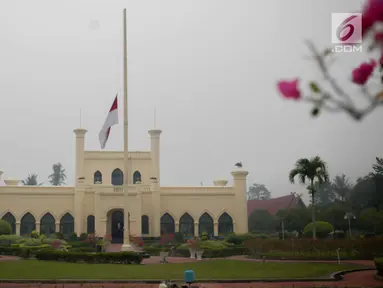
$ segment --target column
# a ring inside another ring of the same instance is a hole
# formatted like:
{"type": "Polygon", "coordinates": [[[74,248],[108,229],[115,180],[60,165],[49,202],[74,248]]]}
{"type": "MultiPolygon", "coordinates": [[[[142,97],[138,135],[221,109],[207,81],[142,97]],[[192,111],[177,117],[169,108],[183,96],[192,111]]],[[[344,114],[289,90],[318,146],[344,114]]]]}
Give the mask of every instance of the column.
{"type": "Polygon", "coordinates": [[[151,217],[152,221],[151,222],[152,224],[150,229],[152,237],[160,237],[160,227],[161,209],[161,205],[160,188],[156,179],[152,179],[151,189],[152,195],[151,194],[152,200],[152,212],[151,217]]]}
{"type": "Polygon", "coordinates": [[[18,220],[16,223],[16,227],[15,227],[16,229],[15,233],[16,231],[16,235],[20,236],[20,228],[21,224],[18,220]]]}
{"type": "Polygon", "coordinates": [[[237,222],[236,229],[237,229],[236,233],[248,233],[248,226],[247,203],[247,199],[246,195],[247,191],[247,186],[246,179],[249,172],[239,169],[232,172],[233,180],[233,188],[235,193],[234,197],[234,201],[236,204],[234,210],[235,213],[233,221],[237,222]]]}
{"type": "Polygon", "coordinates": [[[104,235],[99,235],[102,231],[103,230],[101,226],[102,225],[101,218],[101,209],[100,204],[101,200],[101,196],[99,192],[95,192],[94,195],[94,207],[95,225],[95,234],[101,237],[104,235]]]}
{"type": "Polygon", "coordinates": [[[41,226],[39,221],[38,223],[36,220],[36,227],[35,231],[39,233],[40,233],[41,226]]]}
{"type": "Polygon", "coordinates": [[[218,222],[214,222],[214,236],[219,236],[218,233],[219,233],[218,228],[218,224],[219,226],[218,222]]]}
{"type": "Polygon", "coordinates": [[[84,226],[83,208],[84,194],[84,185],[79,183],[75,188],[74,203],[74,215],[75,233],[79,236],[85,231],[84,226]]]}
{"type": "Polygon", "coordinates": [[[60,232],[60,221],[56,221],[55,224],[55,228],[56,232],[60,232]]]}
{"type": "Polygon", "coordinates": [[[179,232],[180,223],[179,222],[175,222],[175,232],[179,232]]]}
{"type": "Polygon", "coordinates": [[[156,177],[157,179],[158,184],[160,187],[160,135],[163,131],[158,129],[153,129],[148,131],[148,132],[150,136],[150,143],[151,149],[150,153],[151,157],[152,168],[150,177],[156,177]]]}
{"type": "Polygon", "coordinates": [[[199,222],[194,222],[194,235],[195,237],[199,237],[199,222]]]}
{"type": "Polygon", "coordinates": [[[75,176],[76,174],[75,182],[77,186],[79,180],[83,180],[78,178],[80,178],[85,177],[84,172],[84,155],[85,135],[87,131],[87,130],[80,128],[74,130],[74,132],[76,136],[76,169],[75,176]]]}

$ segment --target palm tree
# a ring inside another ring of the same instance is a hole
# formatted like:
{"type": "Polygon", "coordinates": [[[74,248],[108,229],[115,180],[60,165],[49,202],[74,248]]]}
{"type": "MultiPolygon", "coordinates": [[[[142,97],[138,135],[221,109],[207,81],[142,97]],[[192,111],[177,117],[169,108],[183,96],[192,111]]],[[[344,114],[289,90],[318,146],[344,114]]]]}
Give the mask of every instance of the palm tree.
{"type": "Polygon", "coordinates": [[[38,175],[34,173],[31,174],[29,174],[27,178],[23,180],[22,181],[23,185],[32,186],[40,186],[44,183],[39,183],[39,185],[37,179],[38,175]]]}
{"type": "Polygon", "coordinates": [[[349,182],[349,181],[345,174],[341,174],[339,177],[339,175],[335,177],[332,183],[332,188],[333,186],[334,191],[337,195],[343,204],[345,202],[347,198],[349,198],[352,187],[352,186],[349,182]]]}
{"type": "Polygon", "coordinates": [[[312,206],[312,211],[313,233],[313,239],[316,239],[315,211],[315,180],[320,184],[329,181],[329,177],[327,169],[327,165],[318,155],[310,159],[304,158],[299,159],[296,163],[294,169],[291,170],[289,174],[289,179],[291,183],[294,183],[294,179],[297,175],[301,184],[305,184],[307,179],[310,182],[308,188],[309,193],[311,194],[312,206]]]}
{"type": "Polygon", "coordinates": [[[53,173],[48,177],[50,182],[53,186],[60,186],[64,184],[67,177],[65,173],[65,169],[63,169],[63,167],[61,163],[56,163],[58,164],[53,164],[52,169],[53,167],[53,173]]]}

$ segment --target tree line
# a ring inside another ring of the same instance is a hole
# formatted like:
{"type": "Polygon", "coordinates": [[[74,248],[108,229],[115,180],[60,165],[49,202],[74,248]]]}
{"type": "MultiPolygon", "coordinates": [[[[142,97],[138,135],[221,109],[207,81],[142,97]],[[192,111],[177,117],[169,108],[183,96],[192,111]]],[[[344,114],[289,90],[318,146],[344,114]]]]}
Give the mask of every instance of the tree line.
{"type": "MultiPolygon", "coordinates": [[[[53,173],[48,176],[49,182],[51,185],[56,186],[61,186],[65,184],[66,184],[66,178],[67,180],[66,172],[61,163],[57,163],[52,166],[53,173]]],[[[28,186],[39,186],[43,185],[43,183],[39,183],[38,179],[38,175],[35,173],[30,173],[23,181],[22,179],[22,184],[28,186]]]]}
{"type": "MultiPolygon", "coordinates": [[[[307,208],[296,208],[286,209],[278,211],[276,215],[270,215],[266,210],[257,210],[252,213],[249,218],[249,231],[266,232],[281,231],[282,223],[286,231],[301,231],[305,226],[311,222],[320,221],[326,221],[333,225],[334,229],[343,231],[350,230],[351,226],[356,230],[374,233],[383,233],[383,158],[376,157],[376,163],[372,165],[372,171],[366,175],[358,178],[354,185],[344,173],[336,176],[330,181],[327,168],[327,164],[318,156],[309,159],[303,158],[298,160],[289,174],[289,180],[293,183],[297,180],[305,186],[310,196],[310,202],[307,208]]],[[[314,224],[313,231],[313,238],[316,238],[316,229],[314,224]]]]}

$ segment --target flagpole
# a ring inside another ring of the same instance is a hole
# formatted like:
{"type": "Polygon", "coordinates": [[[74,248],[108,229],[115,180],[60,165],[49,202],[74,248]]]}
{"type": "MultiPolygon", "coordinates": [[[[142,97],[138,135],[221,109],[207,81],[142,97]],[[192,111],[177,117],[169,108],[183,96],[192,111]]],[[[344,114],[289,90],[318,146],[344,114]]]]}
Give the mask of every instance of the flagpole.
{"type": "Polygon", "coordinates": [[[128,91],[127,58],[127,33],[126,29],[127,25],[126,9],[124,9],[123,14],[123,43],[123,74],[124,80],[123,82],[124,86],[123,90],[124,100],[124,153],[124,181],[123,185],[124,209],[124,236],[122,248],[120,249],[124,251],[131,250],[130,239],[130,220],[128,208],[129,202],[128,196],[129,174],[130,176],[128,161],[128,91]]]}

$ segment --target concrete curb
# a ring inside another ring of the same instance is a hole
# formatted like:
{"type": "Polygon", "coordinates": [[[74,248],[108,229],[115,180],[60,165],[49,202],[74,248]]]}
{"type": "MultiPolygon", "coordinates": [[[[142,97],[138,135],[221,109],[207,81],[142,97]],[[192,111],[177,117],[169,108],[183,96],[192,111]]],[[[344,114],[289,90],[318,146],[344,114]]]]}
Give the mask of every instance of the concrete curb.
{"type": "MultiPolygon", "coordinates": [[[[165,279],[160,280],[156,279],[150,280],[140,280],[118,279],[98,279],[100,280],[92,279],[58,279],[54,280],[42,279],[0,279],[0,283],[20,283],[30,284],[34,283],[45,284],[80,284],[78,283],[87,284],[147,284],[158,284],[162,283],[165,279]]],[[[377,269],[370,267],[372,268],[365,268],[341,271],[330,274],[328,277],[309,278],[279,279],[234,279],[216,280],[202,279],[195,282],[196,283],[254,283],[258,282],[273,283],[305,282],[331,282],[343,280],[343,275],[350,273],[373,270],[377,269]]],[[[171,282],[175,282],[177,283],[182,282],[183,284],[183,279],[172,279],[171,282]]]]}

